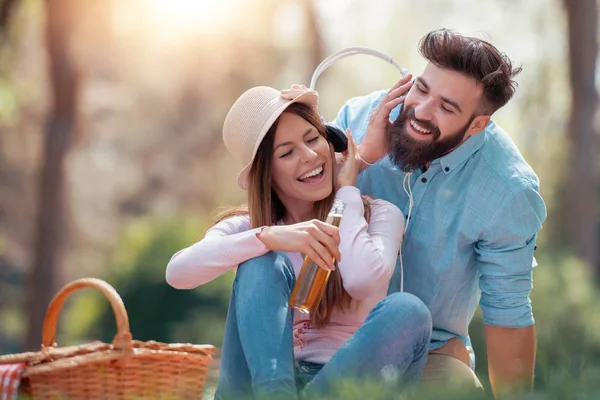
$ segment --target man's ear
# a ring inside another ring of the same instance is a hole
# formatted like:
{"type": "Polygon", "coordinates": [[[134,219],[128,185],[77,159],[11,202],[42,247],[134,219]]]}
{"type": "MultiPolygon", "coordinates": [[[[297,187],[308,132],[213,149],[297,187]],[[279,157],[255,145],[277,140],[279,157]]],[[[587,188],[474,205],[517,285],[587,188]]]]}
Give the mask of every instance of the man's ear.
{"type": "Polygon", "coordinates": [[[477,133],[485,129],[485,127],[489,124],[491,117],[490,115],[480,115],[476,117],[475,117],[471,123],[466,133],[465,132],[465,137],[468,137],[477,133]]]}

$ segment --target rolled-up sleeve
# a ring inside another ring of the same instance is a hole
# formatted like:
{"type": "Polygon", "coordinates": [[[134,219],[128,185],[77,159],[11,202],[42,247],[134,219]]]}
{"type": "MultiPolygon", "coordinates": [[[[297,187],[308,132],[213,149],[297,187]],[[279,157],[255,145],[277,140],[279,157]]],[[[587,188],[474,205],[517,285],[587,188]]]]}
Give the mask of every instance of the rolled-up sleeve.
{"type": "Polygon", "coordinates": [[[506,198],[504,203],[496,212],[475,248],[480,276],[479,285],[482,293],[480,302],[485,325],[515,328],[527,327],[534,324],[531,302],[529,296],[532,288],[533,269],[535,265],[534,252],[537,234],[546,218],[546,209],[543,201],[536,189],[528,188],[506,198]]]}

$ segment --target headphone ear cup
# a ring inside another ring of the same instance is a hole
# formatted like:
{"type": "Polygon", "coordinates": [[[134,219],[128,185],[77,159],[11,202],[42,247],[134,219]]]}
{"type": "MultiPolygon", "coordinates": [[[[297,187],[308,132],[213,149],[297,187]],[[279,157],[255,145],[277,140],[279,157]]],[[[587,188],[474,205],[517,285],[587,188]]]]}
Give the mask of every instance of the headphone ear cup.
{"type": "Polygon", "coordinates": [[[327,130],[328,140],[333,146],[335,152],[340,153],[346,151],[348,147],[348,141],[347,137],[343,131],[335,126],[330,124],[325,124],[327,130]]]}

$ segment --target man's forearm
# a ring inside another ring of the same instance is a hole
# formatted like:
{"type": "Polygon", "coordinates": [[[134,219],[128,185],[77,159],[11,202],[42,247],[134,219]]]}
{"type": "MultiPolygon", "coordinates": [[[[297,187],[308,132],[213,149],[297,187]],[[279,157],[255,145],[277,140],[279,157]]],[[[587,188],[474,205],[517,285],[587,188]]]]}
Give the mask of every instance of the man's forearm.
{"type": "Polygon", "coordinates": [[[533,385],[533,378],[535,361],[536,335],[535,326],[523,328],[505,328],[485,325],[484,330],[488,359],[488,367],[491,386],[496,398],[501,398],[503,393],[515,390],[531,389],[533,385]]]}

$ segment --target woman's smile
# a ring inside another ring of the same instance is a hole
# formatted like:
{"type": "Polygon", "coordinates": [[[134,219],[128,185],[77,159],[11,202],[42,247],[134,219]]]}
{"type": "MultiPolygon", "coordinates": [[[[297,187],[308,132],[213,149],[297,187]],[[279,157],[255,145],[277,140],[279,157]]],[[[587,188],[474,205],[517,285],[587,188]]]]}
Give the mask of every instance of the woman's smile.
{"type": "Polygon", "coordinates": [[[302,174],[297,180],[303,183],[310,184],[316,184],[320,183],[323,179],[325,175],[325,164],[322,164],[317,167],[308,171],[308,172],[302,174]]]}

